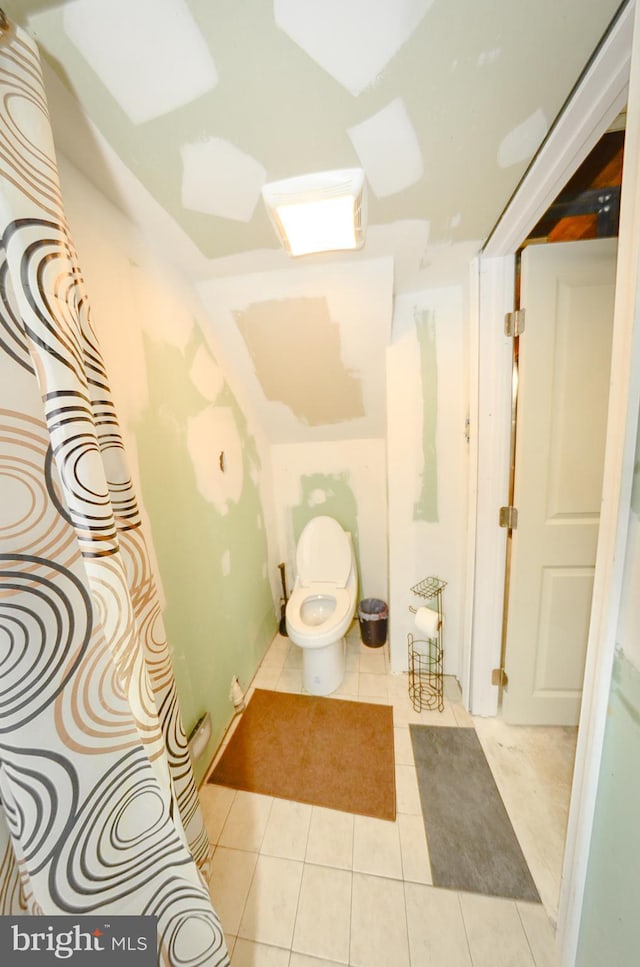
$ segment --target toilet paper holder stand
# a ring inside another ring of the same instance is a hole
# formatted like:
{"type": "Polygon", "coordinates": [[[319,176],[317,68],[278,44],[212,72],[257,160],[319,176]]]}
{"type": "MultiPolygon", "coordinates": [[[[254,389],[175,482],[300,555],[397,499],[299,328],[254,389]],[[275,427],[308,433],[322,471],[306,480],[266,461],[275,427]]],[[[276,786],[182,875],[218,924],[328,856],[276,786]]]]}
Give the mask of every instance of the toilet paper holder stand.
{"type": "MultiPolygon", "coordinates": [[[[442,595],[447,583],[438,577],[432,576],[421,581],[410,589],[414,595],[431,602],[430,607],[438,613],[437,636],[432,638],[420,638],[409,632],[408,641],[409,696],[415,711],[430,710],[444,711],[443,666],[443,614],[442,595]]],[[[413,614],[417,613],[417,608],[410,605],[408,610],[413,614]]]]}

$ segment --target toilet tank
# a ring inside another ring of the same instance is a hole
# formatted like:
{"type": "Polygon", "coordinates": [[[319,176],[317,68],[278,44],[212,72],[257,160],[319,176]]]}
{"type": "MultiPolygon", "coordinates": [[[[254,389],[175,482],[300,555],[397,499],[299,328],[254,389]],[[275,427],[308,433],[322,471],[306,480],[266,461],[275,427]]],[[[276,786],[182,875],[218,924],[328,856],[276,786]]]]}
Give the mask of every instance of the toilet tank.
{"type": "Polygon", "coordinates": [[[296,555],[297,575],[300,583],[304,586],[319,582],[331,583],[338,587],[345,587],[350,576],[353,560],[352,542],[348,533],[344,531],[335,519],[325,516],[319,516],[309,521],[303,530],[298,543],[296,555]]]}

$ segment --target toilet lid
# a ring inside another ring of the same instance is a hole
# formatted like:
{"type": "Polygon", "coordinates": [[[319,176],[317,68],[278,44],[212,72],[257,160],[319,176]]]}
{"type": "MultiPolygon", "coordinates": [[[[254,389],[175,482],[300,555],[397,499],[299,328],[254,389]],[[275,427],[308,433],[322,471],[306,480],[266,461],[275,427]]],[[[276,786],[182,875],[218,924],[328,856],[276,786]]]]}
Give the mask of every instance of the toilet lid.
{"type": "Polygon", "coordinates": [[[351,545],[348,535],[334,519],[326,516],[319,516],[311,520],[305,527],[298,542],[296,556],[297,574],[302,585],[318,582],[330,582],[339,587],[346,586],[351,569],[352,560],[351,545]]]}

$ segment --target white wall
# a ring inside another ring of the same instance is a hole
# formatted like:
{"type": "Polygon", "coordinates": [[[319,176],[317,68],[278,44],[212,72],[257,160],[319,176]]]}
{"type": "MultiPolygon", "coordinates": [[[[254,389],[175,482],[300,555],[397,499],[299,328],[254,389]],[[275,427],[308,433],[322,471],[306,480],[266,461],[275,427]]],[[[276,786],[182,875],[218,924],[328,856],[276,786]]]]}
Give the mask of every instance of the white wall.
{"type": "Polygon", "coordinates": [[[465,579],[465,554],[468,469],[468,448],[465,437],[465,418],[467,414],[467,382],[465,348],[465,293],[462,285],[410,294],[396,298],[392,339],[387,356],[390,619],[390,645],[393,671],[407,670],[407,634],[415,628],[409,607],[427,603],[411,594],[410,588],[426,577],[437,576],[448,583],[443,595],[445,674],[461,675],[465,579]],[[416,519],[415,505],[419,501],[425,464],[423,418],[424,387],[416,318],[430,313],[434,322],[437,380],[435,446],[437,495],[435,520],[416,519]]]}

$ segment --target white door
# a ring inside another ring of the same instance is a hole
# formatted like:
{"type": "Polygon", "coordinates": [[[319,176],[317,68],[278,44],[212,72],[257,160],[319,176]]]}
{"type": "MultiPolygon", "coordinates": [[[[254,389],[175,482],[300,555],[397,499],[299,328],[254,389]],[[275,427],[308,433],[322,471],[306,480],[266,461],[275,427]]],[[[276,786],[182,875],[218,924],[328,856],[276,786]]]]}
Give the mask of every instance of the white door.
{"type": "Polygon", "coordinates": [[[525,309],[526,329],[520,338],[514,503],[519,513],[512,539],[505,666],[509,682],[503,694],[503,714],[506,721],[518,724],[576,725],[579,718],[598,533],[609,386],[617,242],[613,239],[530,246],[522,253],[521,304],[525,309]]]}

